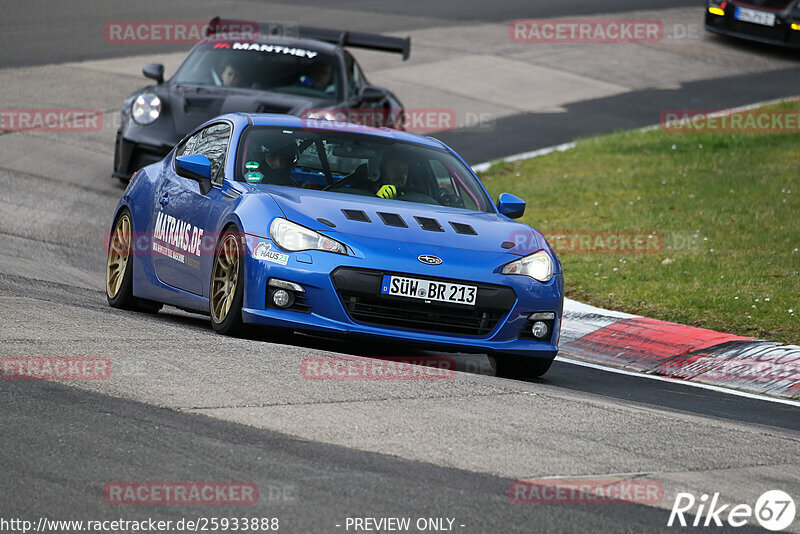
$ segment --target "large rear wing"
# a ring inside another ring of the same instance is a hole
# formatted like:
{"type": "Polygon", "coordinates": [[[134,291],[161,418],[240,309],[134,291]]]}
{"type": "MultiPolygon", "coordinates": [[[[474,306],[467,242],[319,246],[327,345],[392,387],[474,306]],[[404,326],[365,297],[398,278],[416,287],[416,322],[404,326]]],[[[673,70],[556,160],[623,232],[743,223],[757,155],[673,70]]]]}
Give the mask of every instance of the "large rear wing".
{"type": "Polygon", "coordinates": [[[403,60],[409,59],[410,51],[410,37],[401,38],[361,32],[355,32],[313,27],[271,23],[250,23],[240,20],[228,20],[215,17],[209,23],[206,29],[206,37],[225,33],[236,27],[236,31],[242,32],[242,28],[247,25],[257,25],[259,35],[270,36],[285,36],[289,37],[313,39],[338,45],[390,52],[402,54],[403,60]]]}

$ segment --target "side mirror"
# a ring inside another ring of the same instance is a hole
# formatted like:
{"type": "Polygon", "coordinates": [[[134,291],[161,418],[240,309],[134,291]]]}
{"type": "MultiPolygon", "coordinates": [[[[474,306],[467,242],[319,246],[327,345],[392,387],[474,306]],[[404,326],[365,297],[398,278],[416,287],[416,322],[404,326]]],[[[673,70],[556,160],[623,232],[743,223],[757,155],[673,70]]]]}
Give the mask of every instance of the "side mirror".
{"type": "Polygon", "coordinates": [[[363,88],[360,93],[360,97],[362,101],[371,103],[378,102],[382,100],[387,97],[387,91],[383,89],[376,87],[368,85],[363,88]]]}
{"type": "Polygon", "coordinates": [[[189,155],[179,156],[175,158],[176,171],[178,175],[199,182],[201,193],[205,195],[211,190],[211,164],[209,160],[205,155],[199,154],[193,154],[189,155]]]}
{"type": "Polygon", "coordinates": [[[500,213],[512,219],[517,219],[523,216],[526,206],[526,202],[518,197],[509,193],[503,193],[498,196],[497,206],[500,213]]]}
{"type": "Polygon", "coordinates": [[[144,76],[151,79],[155,80],[159,84],[163,83],[164,79],[164,68],[163,64],[158,64],[152,63],[144,66],[142,70],[144,76]]]}

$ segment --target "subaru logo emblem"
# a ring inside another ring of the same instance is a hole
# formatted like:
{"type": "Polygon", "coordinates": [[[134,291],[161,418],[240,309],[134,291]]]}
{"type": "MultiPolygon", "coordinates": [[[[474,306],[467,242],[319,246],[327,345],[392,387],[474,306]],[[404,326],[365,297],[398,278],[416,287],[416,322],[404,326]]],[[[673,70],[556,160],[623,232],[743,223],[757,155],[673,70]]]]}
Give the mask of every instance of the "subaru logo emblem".
{"type": "Polygon", "coordinates": [[[431,255],[420,255],[417,259],[421,262],[428,265],[439,265],[443,263],[443,260],[438,257],[431,255]]]}

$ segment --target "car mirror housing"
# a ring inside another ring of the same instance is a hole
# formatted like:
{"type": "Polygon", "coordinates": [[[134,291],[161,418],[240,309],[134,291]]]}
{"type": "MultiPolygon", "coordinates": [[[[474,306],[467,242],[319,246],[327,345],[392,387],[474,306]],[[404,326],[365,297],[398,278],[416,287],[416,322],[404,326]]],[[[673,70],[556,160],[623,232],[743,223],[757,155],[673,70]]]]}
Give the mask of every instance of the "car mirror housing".
{"type": "Polygon", "coordinates": [[[176,171],[178,175],[199,182],[201,193],[206,195],[211,188],[211,164],[209,160],[205,155],[199,154],[192,154],[190,155],[178,156],[175,160],[176,171]]]}
{"type": "Polygon", "coordinates": [[[517,219],[523,216],[526,206],[526,202],[518,197],[509,193],[503,193],[499,195],[497,202],[497,206],[500,213],[512,219],[517,219]]]}
{"type": "Polygon", "coordinates": [[[164,79],[164,68],[163,64],[151,63],[152,64],[147,64],[143,67],[142,72],[145,77],[155,80],[159,84],[163,83],[164,79]]]}
{"type": "Polygon", "coordinates": [[[376,87],[367,85],[363,88],[360,94],[362,101],[367,102],[377,102],[383,99],[387,96],[387,91],[383,89],[376,87]]]}

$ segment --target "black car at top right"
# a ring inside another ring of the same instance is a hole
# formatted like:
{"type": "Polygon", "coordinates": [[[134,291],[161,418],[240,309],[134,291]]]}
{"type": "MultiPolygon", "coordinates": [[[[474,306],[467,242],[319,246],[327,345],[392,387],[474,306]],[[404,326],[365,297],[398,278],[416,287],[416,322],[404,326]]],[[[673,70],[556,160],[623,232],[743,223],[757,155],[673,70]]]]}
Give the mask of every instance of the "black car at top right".
{"type": "Polygon", "coordinates": [[[705,28],[711,32],[764,43],[796,48],[800,48],[800,0],[748,0],[747,2],[723,0],[707,0],[707,7],[705,17],[705,28]]]}

